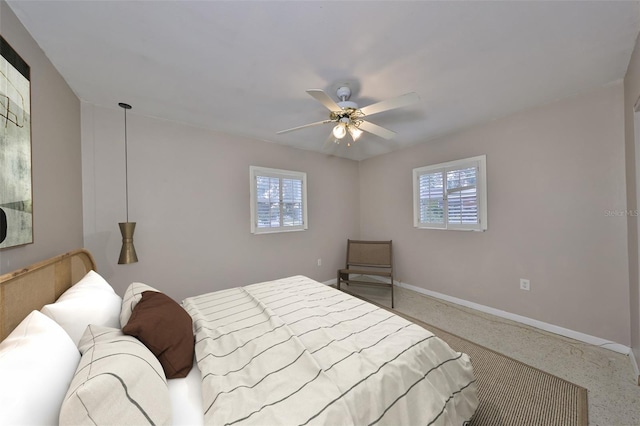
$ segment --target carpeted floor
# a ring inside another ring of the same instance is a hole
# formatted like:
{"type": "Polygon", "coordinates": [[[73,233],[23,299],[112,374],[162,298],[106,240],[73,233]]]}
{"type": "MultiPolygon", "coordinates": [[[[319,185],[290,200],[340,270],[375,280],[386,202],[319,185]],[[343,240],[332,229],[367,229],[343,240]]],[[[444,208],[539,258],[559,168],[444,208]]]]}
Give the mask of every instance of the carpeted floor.
{"type": "Polygon", "coordinates": [[[413,322],[426,328],[447,342],[454,350],[466,353],[470,356],[476,377],[480,404],[471,422],[471,426],[539,426],[588,426],[587,389],[481,346],[411,317],[368,300],[380,307],[391,311],[413,322]]]}

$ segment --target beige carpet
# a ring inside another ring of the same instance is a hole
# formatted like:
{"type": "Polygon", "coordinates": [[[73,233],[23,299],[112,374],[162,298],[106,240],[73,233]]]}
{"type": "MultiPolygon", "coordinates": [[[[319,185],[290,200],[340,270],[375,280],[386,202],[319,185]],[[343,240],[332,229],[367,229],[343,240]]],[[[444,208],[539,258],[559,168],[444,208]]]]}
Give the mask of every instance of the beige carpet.
{"type": "Polygon", "coordinates": [[[480,404],[470,424],[474,426],[588,426],[587,389],[481,346],[394,310],[367,300],[377,306],[391,311],[429,330],[447,342],[454,350],[466,353],[470,356],[476,377],[480,404]]]}

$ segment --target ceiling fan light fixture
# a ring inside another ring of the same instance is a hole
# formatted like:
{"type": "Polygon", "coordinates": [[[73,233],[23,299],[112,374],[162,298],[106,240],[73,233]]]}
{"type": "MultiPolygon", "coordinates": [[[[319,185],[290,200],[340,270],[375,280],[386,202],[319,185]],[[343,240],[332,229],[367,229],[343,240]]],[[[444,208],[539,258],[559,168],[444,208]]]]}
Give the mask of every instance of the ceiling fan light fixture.
{"type": "Polygon", "coordinates": [[[280,131],[276,134],[281,134],[331,122],[334,126],[327,140],[339,143],[349,132],[350,136],[347,146],[349,146],[351,141],[355,142],[366,132],[387,140],[394,139],[396,133],[368,121],[368,116],[410,105],[418,102],[420,98],[414,91],[401,96],[385,100],[360,108],[357,103],[350,100],[352,93],[350,82],[340,83],[335,87],[338,100],[337,102],[321,89],[307,89],[307,93],[330,111],[328,119],[280,131]]]}
{"type": "Polygon", "coordinates": [[[346,129],[346,125],[343,123],[338,123],[333,129],[333,136],[337,139],[343,139],[346,135],[347,131],[346,129]]]}
{"type": "Polygon", "coordinates": [[[353,124],[348,126],[347,125],[347,129],[352,138],[354,142],[358,140],[358,138],[362,135],[363,131],[358,128],[355,124],[353,124]]]}

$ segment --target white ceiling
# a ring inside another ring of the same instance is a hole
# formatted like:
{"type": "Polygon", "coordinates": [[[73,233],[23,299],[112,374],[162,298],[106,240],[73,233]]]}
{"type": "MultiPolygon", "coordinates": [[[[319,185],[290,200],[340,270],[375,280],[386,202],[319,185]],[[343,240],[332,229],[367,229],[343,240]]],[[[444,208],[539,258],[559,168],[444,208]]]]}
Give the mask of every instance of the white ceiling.
{"type": "Polygon", "coordinates": [[[135,113],[178,121],[226,132],[360,160],[414,144],[427,142],[437,136],[598,87],[624,77],[640,26],[639,2],[604,1],[590,2],[472,2],[257,1],[7,1],[11,7],[80,99],[95,104],[117,108],[118,101],[132,104],[135,113]],[[281,135],[276,131],[326,119],[329,111],[304,92],[307,88],[324,89],[335,99],[335,85],[341,81],[351,82],[357,93],[351,98],[362,106],[414,91],[422,98],[419,104],[373,116],[370,121],[398,133],[393,142],[366,134],[354,145],[322,148],[332,127],[328,124],[281,135]]]}

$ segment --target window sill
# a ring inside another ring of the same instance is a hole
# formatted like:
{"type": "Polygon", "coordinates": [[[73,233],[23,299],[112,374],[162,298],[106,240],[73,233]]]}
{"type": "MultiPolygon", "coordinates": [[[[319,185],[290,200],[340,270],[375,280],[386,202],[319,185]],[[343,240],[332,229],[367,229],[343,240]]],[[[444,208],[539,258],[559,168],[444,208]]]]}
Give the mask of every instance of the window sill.
{"type": "Polygon", "coordinates": [[[300,228],[296,229],[282,229],[263,231],[253,231],[252,233],[253,235],[272,234],[284,233],[297,232],[305,231],[308,229],[306,228],[300,228]]]}
{"type": "Polygon", "coordinates": [[[483,229],[461,228],[452,228],[432,227],[418,226],[414,226],[414,228],[422,230],[432,230],[449,231],[453,231],[474,232],[484,232],[488,229],[483,229]]]}

